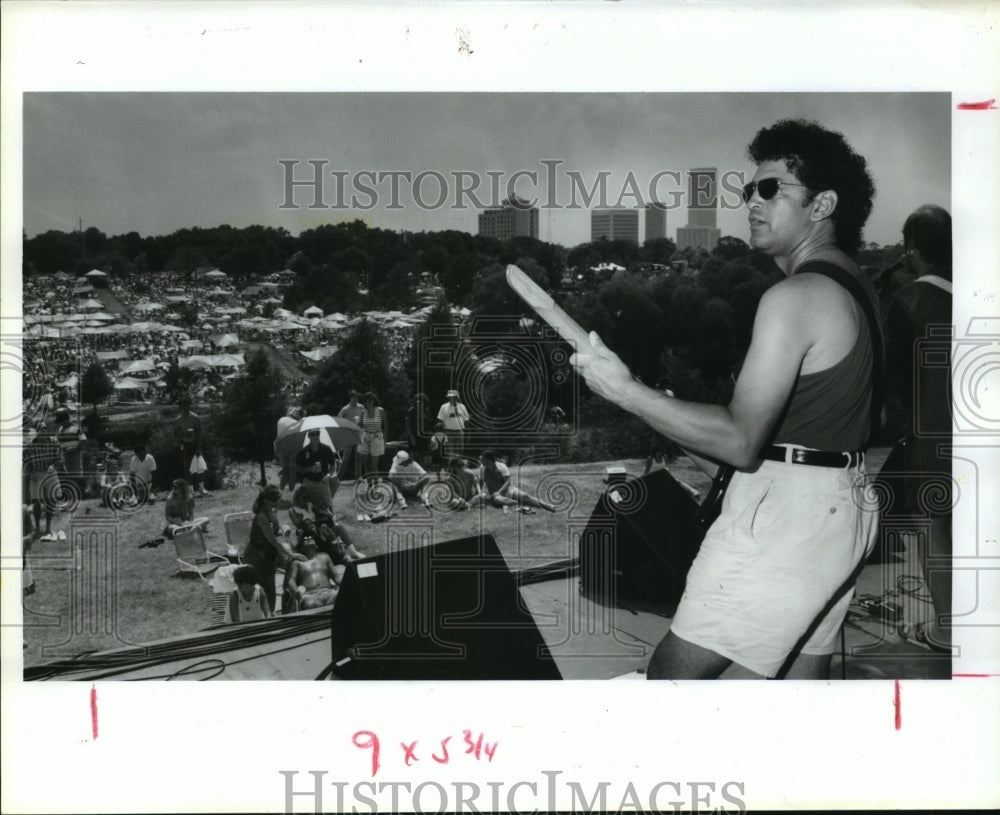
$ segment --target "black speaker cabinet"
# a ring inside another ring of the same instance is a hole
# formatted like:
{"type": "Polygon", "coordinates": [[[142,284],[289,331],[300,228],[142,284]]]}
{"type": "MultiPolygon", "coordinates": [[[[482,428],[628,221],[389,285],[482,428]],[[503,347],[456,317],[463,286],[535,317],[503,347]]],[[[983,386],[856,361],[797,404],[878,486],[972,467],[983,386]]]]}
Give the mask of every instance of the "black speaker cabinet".
{"type": "Polygon", "coordinates": [[[610,484],[598,501],[579,542],[581,592],[588,598],[603,604],[632,606],[671,616],[682,594],[687,572],[699,548],[704,533],[696,521],[699,504],[666,470],[659,470],[639,478],[629,478],[624,483],[610,484]]]}
{"type": "Polygon", "coordinates": [[[491,535],[450,541],[363,559],[348,566],[331,615],[331,647],[334,677],[343,679],[450,680],[561,679],[557,668],[530,613],[521,602],[517,584],[491,535]]]}

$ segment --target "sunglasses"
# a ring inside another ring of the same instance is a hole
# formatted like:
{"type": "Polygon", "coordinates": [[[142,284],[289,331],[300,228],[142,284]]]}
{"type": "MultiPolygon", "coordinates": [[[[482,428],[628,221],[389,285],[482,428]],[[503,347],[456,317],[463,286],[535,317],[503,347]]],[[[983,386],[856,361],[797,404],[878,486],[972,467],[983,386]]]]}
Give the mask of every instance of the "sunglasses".
{"type": "Polygon", "coordinates": [[[743,200],[747,204],[756,190],[763,200],[771,200],[777,193],[782,186],[795,186],[806,187],[807,185],[786,181],[775,178],[767,178],[755,182],[753,181],[743,186],[743,200]]]}

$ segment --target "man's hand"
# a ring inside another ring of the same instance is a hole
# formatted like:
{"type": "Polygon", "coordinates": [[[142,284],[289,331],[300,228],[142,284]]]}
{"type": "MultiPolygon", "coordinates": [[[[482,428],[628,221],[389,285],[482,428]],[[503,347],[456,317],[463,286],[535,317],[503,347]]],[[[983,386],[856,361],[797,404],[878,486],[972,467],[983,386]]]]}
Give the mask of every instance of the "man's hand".
{"type": "Polygon", "coordinates": [[[590,332],[590,349],[583,349],[572,355],[569,361],[584,379],[591,390],[607,400],[618,403],[625,389],[635,381],[628,368],[613,351],[606,346],[596,332],[590,332]]]}

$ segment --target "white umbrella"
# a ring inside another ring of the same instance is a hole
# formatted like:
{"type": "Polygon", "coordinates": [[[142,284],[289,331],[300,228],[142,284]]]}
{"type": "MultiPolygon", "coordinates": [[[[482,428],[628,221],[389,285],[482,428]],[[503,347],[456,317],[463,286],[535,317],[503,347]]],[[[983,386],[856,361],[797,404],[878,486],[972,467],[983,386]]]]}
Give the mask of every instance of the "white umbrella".
{"type": "Polygon", "coordinates": [[[348,420],[324,415],[306,416],[292,425],[275,440],[275,451],[279,457],[284,454],[291,456],[297,454],[308,442],[308,431],[316,429],[320,430],[320,441],[335,450],[358,444],[361,437],[361,428],[348,420]]]}

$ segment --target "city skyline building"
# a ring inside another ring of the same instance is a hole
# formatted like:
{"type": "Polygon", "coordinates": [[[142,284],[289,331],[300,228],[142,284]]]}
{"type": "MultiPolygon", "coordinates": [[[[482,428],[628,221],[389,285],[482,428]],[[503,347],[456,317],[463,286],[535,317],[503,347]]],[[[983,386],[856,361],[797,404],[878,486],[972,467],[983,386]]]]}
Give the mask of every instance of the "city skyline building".
{"type": "Polygon", "coordinates": [[[528,237],[539,239],[539,208],[529,206],[528,202],[514,195],[504,201],[501,207],[488,208],[478,214],[478,235],[504,240],[509,240],[515,237],[528,237]]]}
{"type": "Polygon", "coordinates": [[[615,240],[627,240],[639,245],[639,211],[635,209],[596,209],[591,211],[591,241],[595,241],[605,239],[610,241],[615,240]]]}
{"type": "Polygon", "coordinates": [[[678,228],[676,244],[679,250],[691,247],[703,249],[708,252],[713,251],[721,236],[721,232],[718,228],[718,169],[713,167],[703,167],[690,170],[688,176],[688,220],[686,226],[678,228]]]}
{"type": "Polygon", "coordinates": [[[647,243],[652,240],[667,238],[667,205],[658,201],[653,201],[645,208],[645,227],[644,242],[647,243]]]}

